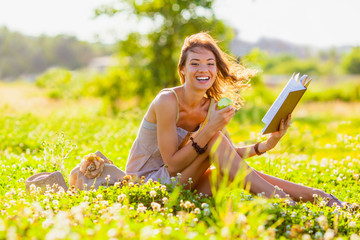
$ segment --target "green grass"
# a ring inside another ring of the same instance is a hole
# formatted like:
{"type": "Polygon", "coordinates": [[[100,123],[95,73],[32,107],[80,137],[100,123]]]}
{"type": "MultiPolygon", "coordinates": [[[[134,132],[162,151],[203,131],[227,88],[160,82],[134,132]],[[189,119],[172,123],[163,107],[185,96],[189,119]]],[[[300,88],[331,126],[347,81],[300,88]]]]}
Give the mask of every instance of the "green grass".
{"type": "MultiPolygon", "coordinates": [[[[155,182],[140,184],[127,183],[119,186],[87,192],[67,192],[39,194],[35,191],[31,194],[25,193],[24,179],[38,172],[61,170],[67,182],[70,170],[78,164],[84,155],[99,150],[115,162],[117,166],[124,169],[128,153],[145,110],[141,109],[123,111],[112,117],[100,115],[100,105],[89,106],[73,101],[72,108],[57,108],[46,113],[28,111],[17,111],[5,104],[0,110],[0,160],[1,164],[0,191],[0,239],[124,239],[248,239],[261,238],[328,239],[341,237],[358,240],[360,232],[360,210],[351,211],[325,207],[320,204],[300,203],[295,206],[290,206],[282,200],[278,199],[267,200],[260,196],[253,196],[236,186],[232,185],[219,189],[215,197],[210,198],[185,190],[180,186],[163,186],[155,182]],[[157,196],[151,196],[149,191],[155,191],[157,196]]],[[[359,178],[360,164],[360,117],[350,111],[348,115],[332,114],[333,103],[323,103],[322,111],[312,111],[310,105],[301,105],[299,109],[307,109],[309,114],[293,116],[293,123],[287,134],[276,149],[264,155],[248,159],[249,164],[256,169],[272,175],[333,193],[341,199],[353,203],[358,202],[360,195],[359,178]]],[[[264,107],[251,109],[246,107],[238,112],[228,128],[235,144],[249,144],[265,138],[258,134],[261,130],[260,118],[264,107]]]]}

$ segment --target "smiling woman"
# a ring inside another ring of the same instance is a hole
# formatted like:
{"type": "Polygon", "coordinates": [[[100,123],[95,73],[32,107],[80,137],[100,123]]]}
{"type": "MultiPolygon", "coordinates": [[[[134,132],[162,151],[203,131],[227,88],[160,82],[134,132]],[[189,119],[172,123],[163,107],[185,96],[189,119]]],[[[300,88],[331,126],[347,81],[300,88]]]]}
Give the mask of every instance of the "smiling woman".
{"type": "Polygon", "coordinates": [[[188,79],[186,84],[192,84],[196,87],[204,88],[206,90],[210,88],[213,84],[215,80],[217,72],[217,68],[215,62],[215,57],[212,52],[200,47],[194,47],[188,55],[188,61],[186,61],[186,67],[181,67],[180,71],[183,76],[183,79],[188,79]]]}
{"type": "Polygon", "coordinates": [[[235,108],[238,109],[242,102],[239,92],[242,88],[247,87],[247,82],[251,77],[255,76],[256,72],[250,69],[246,69],[241,65],[236,62],[233,58],[223,52],[218,46],[216,41],[207,34],[196,34],[186,38],[182,50],[178,65],[178,71],[181,83],[185,86],[186,78],[185,73],[196,74],[197,80],[206,82],[213,76],[213,81],[206,91],[206,97],[210,99],[213,98],[217,101],[225,95],[229,96],[233,99],[235,108]],[[205,76],[200,75],[205,73],[205,76]],[[207,71],[208,77],[206,74],[207,71]]]}
{"type": "Polygon", "coordinates": [[[221,180],[221,176],[228,175],[230,180],[234,180],[236,176],[243,175],[245,184],[253,194],[263,193],[267,197],[272,197],[276,195],[283,198],[291,197],[290,202],[303,200],[312,202],[316,200],[316,195],[328,200],[328,205],[337,204],[342,206],[342,202],[333,196],[318,189],[309,188],[261,173],[249,167],[244,158],[259,155],[274,148],[286,132],[290,124],[290,114],[287,119],[283,119],[279,131],[271,134],[266,142],[257,143],[249,146],[235,147],[224,129],[234,115],[235,107],[231,105],[219,110],[215,102],[227,94],[235,103],[239,104],[240,95],[237,89],[245,87],[248,80],[255,72],[246,69],[233,60],[218,47],[215,40],[208,33],[199,33],[186,38],[181,54],[178,66],[178,70],[182,85],[171,89],[163,89],[152,102],[142,122],[136,139],[131,149],[126,167],[126,173],[137,178],[143,177],[169,184],[173,183],[172,177],[179,176],[178,180],[182,185],[191,180],[190,186],[202,193],[212,195],[210,174],[221,174],[217,179],[221,180]],[[215,171],[209,167],[213,163],[219,168],[215,171]]]}

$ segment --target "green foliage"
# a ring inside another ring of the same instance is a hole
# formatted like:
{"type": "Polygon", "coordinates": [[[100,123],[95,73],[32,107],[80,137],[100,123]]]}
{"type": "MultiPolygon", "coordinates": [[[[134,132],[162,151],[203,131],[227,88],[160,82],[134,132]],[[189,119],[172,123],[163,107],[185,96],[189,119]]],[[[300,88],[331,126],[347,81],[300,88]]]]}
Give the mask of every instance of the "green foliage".
{"type": "Polygon", "coordinates": [[[254,48],[250,53],[246,54],[242,60],[242,64],[257,69],[266,69],[266,68],[269,63],[268,61],[269,59],[268,53],[266,51],[262,51],[258,48],[254,48]]]}
{"type": "Polygon", "coordinates": [[[103,98],[103,113],[110,114],[116,114],[120,108],[120,101],[123,101],[132,98],[136,95],[137,83],[131,76],[128,71],[119,67],[114,68],[109,68],[103,73],[95,74],[87,83],[83,91],[89,90],[93,96],[103,98]]]}
{"type": "Polygon", "coordinates": [[[304,101],[318,101],[316,102],[325,101],[330,101],[334,100],[351,102],[356,101],[360,101],[360,83],[359,79],[355,79],[352,81],[346,81],[337,83],[333,85],[327,86],[323,84],[316,84],[316,82],[314,86],[311,86],[311,91],[308,91],[304,96],[304,101]]]}
{"type": "Polygon", "coordinates": [[[268,57],[266,52],[262,51],[258,48],[255,48],[241,60],[241,64],[249,68],[257,70],[258,72],[255,77],[254,76],[251,80],[251,85],[257,87],[261,86],[263,83],[263,78],[262,74],[265,67],[267,63],[268,57]]]}
{"type": "Polygon", "coordinates": [[[137,16],[139,20],[146,18],[152,20],[156,29],[146,34],[133,33],[129,34],[126,40],[119,42],[119,57],[128,63],[122,67],[131,67],[130,74],[137,87],[137,93],[141,96],[148,95],[147,91],[153,93],[162,88],[178,85],[177,64],[181,47],[186,36],[202,31],[208,31],[217,39],[222,40],[221,45],[226,46],[232,36],[232,32],[220,21],[215,18],[212,8],[213,0],[207,0],[185,1],[181,0],[153,1],[118,0],[123,4],[119,7],[113,6],[105,6],[95,11],[99,15],[104,14],[112,16],[118,13],[123,13],[126,8],[128,13],[137,16]]]}
{"type": "MultiPolygon", "coordinates": [[[[38,77],[36,81],[37,86],[47,89],[47,93],[50,98],[59,99],[74,99],[94,97],[95,98],[101,98],[103,101],[103,107],[102,114],[116,114],[121,107],[121,101],[125,101],[131,99],[133,99],[136,93],[137,86],[137,82],[132,79],[128,71],[119,67],[109,67],[103,72],[81,71],[70,71],[65,69],[57,68],[50,69],[38,77]]],[[[127,108],[123,103],[122,107],[126,109],[127,108]]]]}
{"type": "Polygon", "coordinates": [[[65,161],[67,160],[69,155],[71,154],[72,150],[76,148],[76,145],[72,144],[69,140],[65,138],[64,133],[57,133],[57,138],[52,142],[48,140],[47,140],[42,143],[43,153],[43,157],[45,165],[45,168],[47,168],[47,165],[51,163],[52,167],[60,171],[64,174],[65,174],[64,162],[65,161]]]}
{"type": "Polygon", "coordinates": [[[329,53],[329,56],[325,56],[325,53],[320,52],[319,56],[315,58],[315,56],[303,59],[297,58],[296,56],[288,54],[282,54],[272,55],[265,51],[256,48],[242,58],[242,63],[247,66],[255,68],[260,70],[267,74],[284,75],[284,74],[288,75],[296,72],[305,73],[311,75],[334,75],[339,74],[338,61],[336,53],[329,53]]]}
{"type": "Polygon", "coordinates": [[[345,72],[351,74],[360,74],[360,47],[354,47],[350,53],[344,56],[344,57],[342,61],[342,66],[345,72]]]}
{"type": "Polygon", "coordinates": [[[278,64],[274,65],[274,67],[268,73],[286,74],[297,72],[315,75],[318,75],[320,71],[319,68],[318,64],[318,60],[315,59],[303,60],[292,58],[294,59],[289,59],[285,60],[278,64]]]}
{"type": "Polygon", "coordinates": [[[31,37],[23,35],[19,33],[10,31],[5,26],[0,29],[0,51],[1,55],[0,62],[0,77],[12,79],[24,74],[36,74],[45,71],[47,68],[56,66],[74,70],[86,66],[93,57],[109,54],[109,51],[106,46],[101,46],[98,44],[91,44],[77,40],[75,37],[63,35],[59,35],[55,37],[39,36],[41,37],[31,37]]]}
{"type": "Polygon", "coordinates": [[[49,95],[50,97],[55,98],[63,98],[69,96],[69,91],[72,90],[71,83],[72,85],[72,73],[69,71],[65,69],[50,69],[43,74],[38,77],[36,81],[36,83],[39,87],[46,88],[50,90],[49,95]]]}

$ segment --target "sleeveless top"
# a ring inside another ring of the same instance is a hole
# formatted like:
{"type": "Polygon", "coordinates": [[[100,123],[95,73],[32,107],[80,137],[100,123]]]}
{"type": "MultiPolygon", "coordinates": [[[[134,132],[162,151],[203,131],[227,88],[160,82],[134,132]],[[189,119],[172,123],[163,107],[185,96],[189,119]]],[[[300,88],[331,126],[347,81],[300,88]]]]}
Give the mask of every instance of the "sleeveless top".
{"type": "MultiPolygon", "coordinates": [[[[146,181],[150,179],[162,182],[160,183],[172,184],[170,176],[162,159],[158,145],[157,136],[157,124],[149,122],[143,118],[136,138],[131,148],[128,158],[125,171],[127,174],[133,177],[133,179],[138,179],[144,176],[146,181]]],[[[177,126],[178,144],[178,149],[182,148],[188,141],[192,133],[177,126]]],[[[211,99],[209,109],[205,120],[201,124],[196,132],[200,132],[208,121],[210,113],[210,111],[215,100],[211,99]]],[[[176,122],[178,121],[179,115],[179,100],[176,92],[172,89],[164,89],[161,91],[172,91],[177,100],[177,115],[176,122]]]]}

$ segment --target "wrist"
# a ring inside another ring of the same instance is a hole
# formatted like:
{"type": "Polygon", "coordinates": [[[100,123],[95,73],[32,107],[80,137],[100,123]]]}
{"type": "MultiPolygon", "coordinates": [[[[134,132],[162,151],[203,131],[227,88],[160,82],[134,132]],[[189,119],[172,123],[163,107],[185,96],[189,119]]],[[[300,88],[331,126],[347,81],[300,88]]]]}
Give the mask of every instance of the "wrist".
{"type": "Polygon", "coordinates": [[[276,143],[273,142],[268,140],[263,143],[262,146],[263,144],[262,148],[264,151],[268,151],[274,148],[276,144],[276,143]]]}
{"type": "Polygon", "coordinates": [[[265,153],[267,151],[262,148],[263,143],[261,142],[257,142],[259,143],[254,144],[254,150],[256,154],[257,155],[261,155],[265,153]]]}
{"type": "Polygon", "coordinates": [[[201,132],[205,135],[206,138],[210,139],[215,135],[217,131],[214,131],[214,127],[213,129],[210,125],[209,127],[209,124],[206,124],[201,132]]]}
{"type": "Polygon", "coordinates": [[[192,142],[192,146],[197,153],[197,154],[201,155],[202,154],[207,150],[208,145],[207,143],[204,147],[200,147],[197,143],[197,142],[194,141],[193,137],[190,137],[190,141],[192,142]]]}

